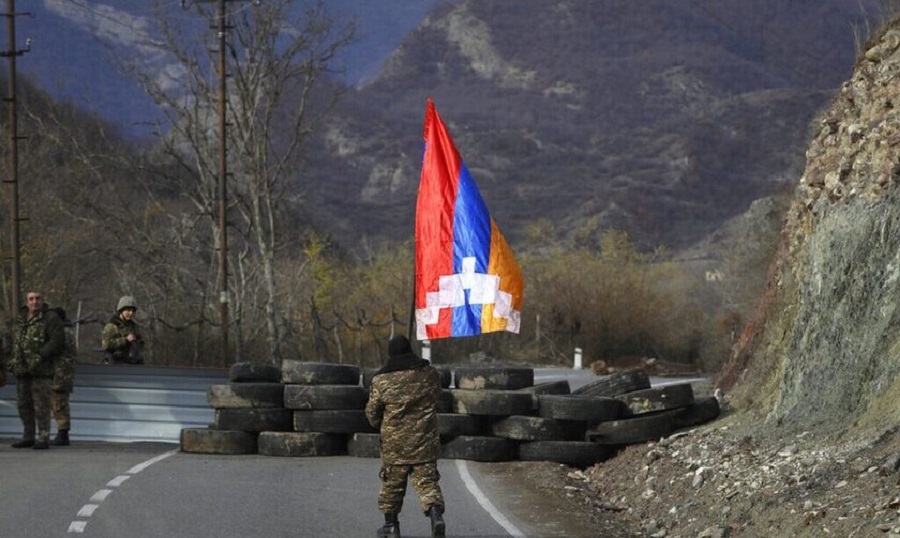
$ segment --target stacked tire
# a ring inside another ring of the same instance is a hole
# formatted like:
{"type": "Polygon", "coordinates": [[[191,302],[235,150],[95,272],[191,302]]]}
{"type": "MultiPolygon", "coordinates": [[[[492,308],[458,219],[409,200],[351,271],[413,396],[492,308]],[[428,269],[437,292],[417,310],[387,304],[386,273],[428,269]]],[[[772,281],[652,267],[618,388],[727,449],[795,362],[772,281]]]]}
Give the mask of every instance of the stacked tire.
{"type": "MultiPolygon", "coordinates": [[[[681,383],[652,387],[646,371],[637,368],[600,377],[572,392],[567,380],[535,385],[532,368],[495,366],[491,367],[459,367],[452,371],[439,367],[443,392],[436,410],[443,458],[493,462],[514,460],[551,461],[584,468],[611,457],[623,446],[661,439],[680,429],[698,425],[719,417],[718,401],[712,397],[695,400],[691,384],[681,383]]],[[[207,393],[209,405],[215,409],[215,419],[208,429],[184,429],[181,436],[182,451],[215,454],[260,454],[273,456],[304,457],[339,455],[380,458],[380,436],[368,423],[364,412],[374,371],[361,372],[357,366],[285,360],[282,367],[237,362],[229,371],[229,384],[210,386],[207,393]]]]}
{"type": "Polygon", "coordinates": [[[575,391],[578,395],[617,399],[624,407],[620,417],[601,421],[587,428],[585,438],[591,442],[616,448],[627,445],[659,440],[680,429],[698,425],[718,417],[720,413],[718,401],[712,397],[695,400],[691,383],[677,383],[652,387],[646,371],[637,368],[600,377],[575,391]]]}
{"type": "Polygon", "coordinates": [[[358,432],[373,432],[364,415],[367,393],[360,384],[360,372],[357,366],[293,360],[285,360],[282,364],[282,381],[284,385],[284,406],[292,414],[292,432],[273,431],[260,435],[259,453],[268,456],[302,457],[329,456],[347,454],[347,437],[358,432]]]}
{"type": "Polygon", "coordinates": [[[215,420],[209,429],[186,429],[181,432],[181,447],[184,452],[218,453],[256,453],[269,456],[302,457],[341,455],[347,453],[348,437],[358,432],[373,433],[363,414],[368,392],[360,385],[360,372],[356,366],[291,360],[285,360],[280,369],[272,365],[237,363],[229,371],[229,385],[211,385],[207,393],[209,405],[215,409],[215,420]]]}
{"type": "Polygon", "coordinates": [[[274,430],[290,430],[291,414],[283,406],[284,388],[281,382],[281,370],[274,366],[250,363],[237,363],[229,369],[229,384],[210,385],[207,390],[207,403],[215,410],[213,423],[206,429],[198,428],[182,429],[180,445],[183,452],[215,454],[257,454],[260,432],[274,430]]]}
{"type": "Polygon", "coordinates": [[[455,388],[450,390],[451,402],[451,412],[438,416],[442,440],[442,457],[448,459],[460,459],[489,462],[510,461],[518,458],[518,442],[513,436],[499,434],[492,428],[496,422],[515,416],[531,414],[534,408],[533,395],[525,389],[533,386],[534,374],[532,369],[515,367],[461,367],[454,371],[455,388]],[[447,425],[461,423],[468,425],[465,431],[447,425]]]}

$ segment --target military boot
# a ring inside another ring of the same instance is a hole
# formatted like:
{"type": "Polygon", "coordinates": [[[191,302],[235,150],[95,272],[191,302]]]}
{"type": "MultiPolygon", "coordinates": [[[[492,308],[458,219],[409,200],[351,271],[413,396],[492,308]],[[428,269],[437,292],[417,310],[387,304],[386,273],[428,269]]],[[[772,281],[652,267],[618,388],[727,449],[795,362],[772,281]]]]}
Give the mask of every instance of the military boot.
{"type": "Polygon", "coordinates": [[[377,530],[377,538],[401,538],[399,523],[398,518],[398,514],[393,512],[385,513],[385,524],[377,530]]]}
{"type": "Polygon", "coordinates": [[[443,507],[438,505],[433,505],[425,514],[431,519],[432,537],[444,537],[446,529],[444,520],[442,516],[443,512],[443,507]]]}
{"type": "Polygon", "coordinates": [[[11,444],[11,447],[19,449],[24,448],[29,448],[33,447],[35,443],[34,439],[23,438],[21,440],[11,444]]]}
{"type": "Polygon", "coordinates": [[[43,450],[49,448],[49,432],[39,432],[36,440],[32,448],[36,450],[43,450]]]}
{"type": "Polygon", "coordinates": [[[60,429],[53,440],[51,445],[58,446],[70,446],[69,433],[68,429],[60,429]]]}

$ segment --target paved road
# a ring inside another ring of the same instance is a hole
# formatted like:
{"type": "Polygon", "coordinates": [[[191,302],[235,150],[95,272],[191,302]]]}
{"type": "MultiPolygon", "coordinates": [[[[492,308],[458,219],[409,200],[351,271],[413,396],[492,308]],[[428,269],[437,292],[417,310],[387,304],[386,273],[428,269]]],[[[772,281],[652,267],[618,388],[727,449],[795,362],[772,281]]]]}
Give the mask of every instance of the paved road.
{"type": "MultiPolygon", "coordinates": [[[[371,537],[383,519],[376,506],[379,460],[344,456],[321,458],[278,458],[262,456],[215,456],[180,453],[176,443],[146,442],[116,443],[77,440],[72,446],[40,451],[12,449],[8,444],[15,439],[0,439],[0,538],[81,536],[103,538],[208,537],[225,538],[284,537],[371,537]]],[[[485,464],[456,460],[441,460],[440,469],[448,508],[448,536],[538,536],[516,514],[500,512],[496,507],[515,493],[495,483],[489,488],[478,469],[485,464]]],[[[403,536],[429,536],[427,520],[419,512],[412,491],[400,519],[403,536]]],[[[594,377],[590,370],[536,369],[535,384],[565,378],[574,390],[594,377]]],[[[679,382],[654,379],[654,383],[679,382]]]]}
{"type": "MultiPolygon", "coordinates": [[[[0,468],[4,469],[0,489],[0,538],[81,536],[103,538],[198,537],[370,537],[383,520],[375,504],[379,485],[377,460],[344,456],[321,458],[278,458],[262,456],[215,456],[180,453],[176,445],[161,443],[107,443],[83,442],[46,451],[15,450],[5,440],[0,447],[0,468]]],[[[534,534],[512,515],[497,513],[487,498],[503,492],[481,490],[477,463],[458,460],[440,460],[441,482],[450,508],[447,514],[448,536],[526,536],[534,534]]],[[[400,519],[403,536],[429,536],[430,530],[411,491],[400,519]]]]}

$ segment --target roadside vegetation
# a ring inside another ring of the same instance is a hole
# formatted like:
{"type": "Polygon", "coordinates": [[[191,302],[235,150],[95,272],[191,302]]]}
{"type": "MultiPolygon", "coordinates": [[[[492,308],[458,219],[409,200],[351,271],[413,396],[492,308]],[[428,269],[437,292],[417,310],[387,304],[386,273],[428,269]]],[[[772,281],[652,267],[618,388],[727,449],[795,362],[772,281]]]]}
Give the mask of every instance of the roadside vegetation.
{"type": "MultiPolygon", "coordinates": [[[[230,312],[228,357],[221,352],[219,238],[217,198],[218,143],[215,133],[216,94],[210,52],[178,41],[190,32],[162,24],[163,46],[178,62],[190,82],[180,93],[134,66],[123,65],[168,114],[153,144],[139,146],[117,137],[116,128],[84,113],[70,103],[56,102],[26,80],[19,80],[19,199],[23,287],[42,289],[52,306],[62,306],[79,324],[79,347],[83,360],[96,360],[100,329],[121,294],[135,295],[139,303],[138,318],[148,339],[148,363],[219,367],[246,360],[280,363],[285,358],[376,366],[382,362],[390,334],[408,331],[413,276],[412,236],[403,244],[370,244],[363,235],[356,245],[335,244],[321,226],[306,217],[310,212],[304,190],[305,156],[317,149],[310,134],[328,125],[328,112],[339,95],[325,76],[329,59],[352,38],[352,28],[335,28],[324,12],[313,10],[292,41],[275,44],[287,2],[269,2],[235,20],[230,71],[228,250],[230,312]]],[[[584,350],[584,364],[637,356],[689,364],[704,371],[715,371],[727,360],[735,334],[758,296],[768,257],[733,252],[715,262],[728,269],[724,279],[713,279],[663,250],[641,251],[624,231],[600,230],[590,219],[578,231],[563,234],[550,222],[538,219],[529,227],[525,243],[513,246],[526,277],[525,308],[520,335],[502,333],[432,343],[432,356],[437,363],[486,362],[571,365],[575,347],[584,350]]],[[[9,264],[3,265],[3,315],[10,316],[9,264]]],[[[11,260],[9,225],[0,228],[0,255],[11,260]]],[[[211,13],[201,13],[197,20],[203,26],[211,13]]]]}

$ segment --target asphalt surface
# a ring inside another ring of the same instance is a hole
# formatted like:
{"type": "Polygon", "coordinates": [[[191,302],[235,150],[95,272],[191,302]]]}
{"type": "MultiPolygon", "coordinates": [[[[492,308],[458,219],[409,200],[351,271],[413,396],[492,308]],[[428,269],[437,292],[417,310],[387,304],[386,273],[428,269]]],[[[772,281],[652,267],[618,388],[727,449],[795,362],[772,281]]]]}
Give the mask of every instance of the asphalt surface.
{"type": "MultiPolygon", "coordinates": [[[[7,439],[0,447],[0,468],[4,469],[0,490],[4,505],[0,511],[0,538],[75,536],[111,538],[190,537],[341,537],[372,536],[384,520],[377,508],[379,460],[344,456],[319,458],[281,458],[256,455],[221,456],[180,453],[176,445],[161,443],[111,443],[83,442],[44,451],[11,448],[7,439]]],[[[530,531],[511,514],[499,514],[478,486],[477,463],[441,459],[439,465],[447,506],[448,536],[528,536],[530,531]]],[[[400,520],[403,536],[430,536],[430,527],[410,489],[400,520]]]]}
{"type": "MultiPolygon", "coordinates": [[[[345,456],[313,458],[282,458],[257,455],[223,456],[181,453],[177,443],[74,441],[70,447],[53,447],[45,451],[10,448],[11,439],[0,439],[0,503],[0,538],[79,536],[104,538],[197,537],[371,537],[384,520],[377,508],[379,460],[345,456]]],[[[491,483],[478,473],[479,463],[456,460],[440,460],[441,483],[447,502],[448,536],[539,536],[524,521],[524,516],[499,510],[505,499],[515,495],[512,484],[491,483]]],[[[430,536],[430,528],[410,487],[401,519],[403,537],[430,536]]],[[[594,378],[590,370],[536,369],[535,384],[567,378],[573,390],[594,378]]],[[[654,384],[678,381],[653,379],[654,384]]]]}

